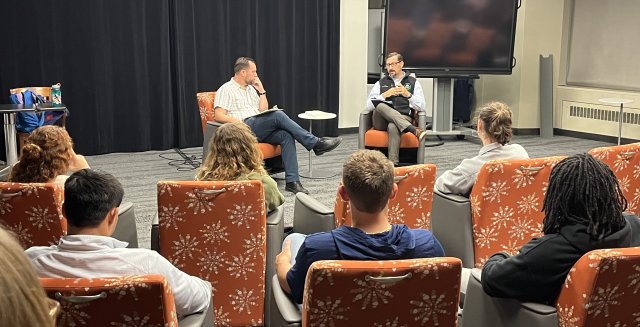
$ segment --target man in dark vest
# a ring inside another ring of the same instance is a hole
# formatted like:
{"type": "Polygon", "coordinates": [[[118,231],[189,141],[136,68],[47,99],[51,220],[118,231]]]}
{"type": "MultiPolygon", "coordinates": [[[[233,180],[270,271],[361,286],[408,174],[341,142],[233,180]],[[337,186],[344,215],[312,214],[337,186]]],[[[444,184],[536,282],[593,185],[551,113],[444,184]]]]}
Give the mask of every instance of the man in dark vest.
{"type": "Polygon", "coordinates": [[[367,102],[367,110],[373,110],[373,129],[388,131],[388,157],[396,166],[399,161],[399,153],[401,134],[409,132],[415,134],[421,141],[426,135],[425,131],[411,124],[416,111],[424,111],[425,101],[422,87],[415,77],[409,76],[408,72],[403,70],[404,64],[402,55],[395,52],[387,54],[386,63],[387,74],[373,86],[367,102]]]}

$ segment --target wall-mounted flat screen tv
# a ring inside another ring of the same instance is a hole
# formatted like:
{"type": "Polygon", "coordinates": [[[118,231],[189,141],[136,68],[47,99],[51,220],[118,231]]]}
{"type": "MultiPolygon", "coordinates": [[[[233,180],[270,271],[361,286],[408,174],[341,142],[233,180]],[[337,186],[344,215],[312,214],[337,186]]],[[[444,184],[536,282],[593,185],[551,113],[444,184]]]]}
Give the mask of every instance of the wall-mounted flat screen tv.
{"type": "Polygon", "coordinates": [[[405,67],[421,77],[456,76],[487,74],[511,74],[515,61],[513,57],[518,0],[387,0],[385,19],[385,53],[398,52],[404,56],[405,67]]]}

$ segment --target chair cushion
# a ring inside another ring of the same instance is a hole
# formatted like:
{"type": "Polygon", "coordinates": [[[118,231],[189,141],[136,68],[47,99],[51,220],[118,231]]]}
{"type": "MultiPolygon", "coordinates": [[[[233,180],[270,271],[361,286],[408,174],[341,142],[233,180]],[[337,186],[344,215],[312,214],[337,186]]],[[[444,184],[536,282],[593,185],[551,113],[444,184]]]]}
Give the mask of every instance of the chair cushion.
{"type": "Polygon", "coordinates": [[[264,159],[268,159],[276,157],[280,155],[281,155],[281,147],[278,145],[274,145],[266,143],[258,143],[257,146],[260,151],[261,151],[263,160],[264,159]]]}
{"type": "MultiPolygon", "coordinates": [[[[375,147],[384,148],[388,147],[388,133],[385,131],[381,131],[373,129],[369,129],[365,134],[365,146],[370,147],[375,147]]],[[[419,144],[417,137],[411,133],[405,133],[401,135],[401,141],[400,148],[418,148],[419,144]]]]}

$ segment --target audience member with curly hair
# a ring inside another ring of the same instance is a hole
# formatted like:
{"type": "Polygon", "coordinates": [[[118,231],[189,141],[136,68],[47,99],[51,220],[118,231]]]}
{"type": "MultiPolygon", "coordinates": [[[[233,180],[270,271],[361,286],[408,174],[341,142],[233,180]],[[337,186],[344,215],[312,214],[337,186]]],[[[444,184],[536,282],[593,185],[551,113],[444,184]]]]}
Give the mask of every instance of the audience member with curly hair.
{"type": "Polygon", "coordinates": [[[261,153],[257,147],[257,138],[246,124],[239,122],[227,123],[218,128],[209,145],[208,155],[194,179],[201,181],[257,180],[262,182],[264,189],[266,205],[269,212],[284,203],[284,197],[277,188],[277,184],[269,175],[264,168],[261,153]]]}
{"type": "Polygon", "coordinates": [[[469,159],[465,159],[454,169],[445,171],[436,181],[435,186],[436,190],[445,193],[450,193],[468,196],[476,180],[477,174],[484,163],[491,160],[504,160],[527,159],[529,158],[527,151],[521,146],[517,144],[510,144],[513,133],[511,128],[512,124],[512,112],[506,104],[499,102],[491,102],[478,109],[477,129],[478,135],[484,145],[480,150],[478,155],[469,159]]]}
{"type": "Polygon", "coordinates": [[[43,126],[33,131],[29,136],[26,143],[23,148],[20,160],[12,169],[9,180],[13,182],[28,183],[50,183],[54,182],[63,186],[67,177],[72,173],[81,169],[90,168],[84,156],[76,154],[73,149],[73,143],[69,135],[66,130],[57,126],[49,125],[43,126]]]}
{"type": "Polygon", "coordinates": [[[54,326],[56,316],[60,308],[57,302],[47,298],[35,271],[15,237],[0,226],[0,291],[0,326],[28,327],[35,326],[54,326]]]}

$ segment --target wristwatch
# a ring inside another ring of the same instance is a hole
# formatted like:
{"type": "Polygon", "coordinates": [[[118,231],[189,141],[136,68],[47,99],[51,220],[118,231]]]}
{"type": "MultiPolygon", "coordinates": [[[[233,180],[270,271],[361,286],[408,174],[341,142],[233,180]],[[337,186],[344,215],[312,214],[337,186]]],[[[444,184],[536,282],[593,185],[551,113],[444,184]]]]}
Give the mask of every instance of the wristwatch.
{"type": "Polygon", "coordinates": [[[259,96],[265,95],[267,92],[265,91],[261,93],[259,92],[258,91],[259,96]]]}

